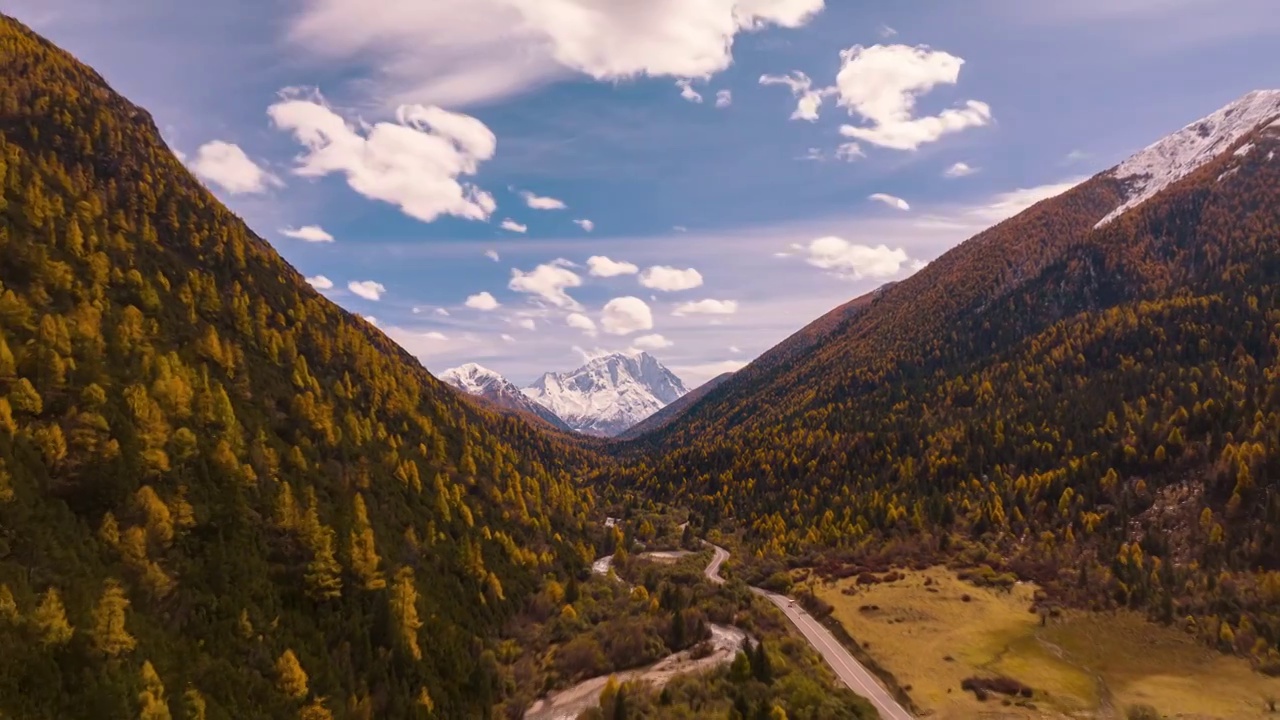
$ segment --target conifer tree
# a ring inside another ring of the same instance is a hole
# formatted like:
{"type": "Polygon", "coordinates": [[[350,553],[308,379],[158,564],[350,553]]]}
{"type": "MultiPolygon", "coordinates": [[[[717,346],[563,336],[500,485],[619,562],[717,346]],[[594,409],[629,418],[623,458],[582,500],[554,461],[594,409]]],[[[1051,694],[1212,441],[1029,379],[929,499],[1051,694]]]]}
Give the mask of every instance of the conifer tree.
{"type": "Polygon", "coordinates": [[[31,622],[40,640],[41,644],[47,647],[62,645],[68,642],[72,638],[74,630],[67,618],[64,606],[59,592],[56,588],[50,587],[43,594],[31,618],[31,622]]]}
{"type": "Polygon", "coordinates": [[[414,660],[422,660],[422,655],[417,634],[423,625],[416,607],[418,596],[412,568],[403,566],[396,573],[390,596],[390,603],[395,633],[406,653],[414,660]]]}
{"type": "Polygon", "coordinates": [[[127,631],[125,615],[130,603],[122,586],[113,578],[106,582],[103,594],[93,610],[93,627],[90,633],[92,644],[97,651],[109,657],[115,657],[132,650],[136,645],[136,639],[127,631]]]}
{"type": "Polygon", "coordinates": [[[289,698],[299,700],[306,696],[308,689],[308,678],[294,652],[290,649],[286,649],[277,660],[275,665],[277,685],[278,689],[289,698]]]}
{"type": "Polygon", "coordinates": [[[350,535],[350,553],[353,572],[361,579],[363,587],[368,590],[382,589],[386,587],[386,582],[379,568],[380,559],[376,550],[374,534],[368,518],[366,505],[361,494],[357,493],[354,499],[354,526],[350,535]]]}
{"type": "Polygon", "coordinates": [[[151,662],[147,660],[143,664],[141,671],[141,680],[143,688],[137,697],[140,706],[139,720],[171,720],[171,714],[165,696],[165,692],[163,684],[151,662]]]}

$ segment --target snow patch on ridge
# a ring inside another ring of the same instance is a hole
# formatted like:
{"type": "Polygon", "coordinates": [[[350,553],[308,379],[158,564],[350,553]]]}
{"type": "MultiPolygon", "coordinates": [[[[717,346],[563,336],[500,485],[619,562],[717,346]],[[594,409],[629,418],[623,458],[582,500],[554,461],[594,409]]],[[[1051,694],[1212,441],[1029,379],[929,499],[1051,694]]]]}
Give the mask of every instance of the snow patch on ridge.
{"type": "Polygon", "coordinates": [[[619,434],[687,393],[682,381],[646,352],[622,352],[594,358],[581,368],[567,373],[548,373],[522,391],[528,398],[554,413],[573,429],[587,434],[610,436],[619,434]]]}
{"type": "Polygon", "coordinates": [[[1109,173],[1126,184],[1127,196],[1123,203],[1095,225],[1101,228],[1126,212],[1136,207],[1219,155],[1250,132],[1271,120],[1269,127],[1280,126],[1280,89],[1252,92],[1212,114],[1155,143],[1124,161],[1109,173]]]}

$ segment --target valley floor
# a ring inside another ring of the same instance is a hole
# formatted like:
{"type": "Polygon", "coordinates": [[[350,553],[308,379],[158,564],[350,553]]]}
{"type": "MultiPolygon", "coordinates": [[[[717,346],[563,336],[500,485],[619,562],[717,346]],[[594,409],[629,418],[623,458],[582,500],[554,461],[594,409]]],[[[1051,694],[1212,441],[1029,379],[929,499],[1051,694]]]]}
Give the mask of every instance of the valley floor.
{"type": "Polygon", "coordinates": [[[896,581],[859,585],[855,577],[814,587],[816,596],[835,607],[833,617],[883,666],[890,671],[926,715],[941,720],[978,718],[1122,718],[1131,705],[1149,704],[1167,718],[1230,719],[1278,717],[1265,709],[1267,699],[1280,696],[1280,680],[1255,673],[1246,661],[1217,653],[1175,627],[1160,626],[1129,612],[1101,613],[1067,612],[1041,625],[1040,616],[1031,610],[1036,587],[1022,582],[1007,590],[974,586],[943,567],[906,572],[896,581]],[[1025,706],[1004,703],[1000,694],[982,702],[960,686],[967,677],[1009,677],[1031,687],[1035,693],[1025,706]]]}

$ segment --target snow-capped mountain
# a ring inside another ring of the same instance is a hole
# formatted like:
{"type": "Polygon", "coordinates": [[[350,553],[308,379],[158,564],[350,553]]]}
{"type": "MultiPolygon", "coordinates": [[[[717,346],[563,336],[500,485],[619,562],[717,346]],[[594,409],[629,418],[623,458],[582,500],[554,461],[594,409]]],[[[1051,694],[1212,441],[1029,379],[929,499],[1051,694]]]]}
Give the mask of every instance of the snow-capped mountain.
{"type": "Polygon", "coordinates": [[[1261,90],[1251,92],[1208,116],[1156,142],[1124,161],[1108,173],[1126,185],[1125,201],[1099,222],[1096,227],[1102,227],[1217,157],[1249,133],[1280,116],[1280,90],[1261,90]]]}
{"type": "Polygon", "coordinates": [[[504,378],[501,374],[474,363],[468,363],[461,366],[449,369],[440,374],[439,379],[464,392],[482,399],[500,410],[528,415],[538,418],[562,430],[572,429],[550,410],[529,399],[515,385],[504,378]]]}
{"type": "Polygon", "coordinates": [[[574,430],[590,435],[615,436],[688,393],[682,381],[652,356],[643,351],[611,354],[593,359],[580,368],[569,373],[547,373],[523,391],[526,396],[557,415],[574,430]]]}

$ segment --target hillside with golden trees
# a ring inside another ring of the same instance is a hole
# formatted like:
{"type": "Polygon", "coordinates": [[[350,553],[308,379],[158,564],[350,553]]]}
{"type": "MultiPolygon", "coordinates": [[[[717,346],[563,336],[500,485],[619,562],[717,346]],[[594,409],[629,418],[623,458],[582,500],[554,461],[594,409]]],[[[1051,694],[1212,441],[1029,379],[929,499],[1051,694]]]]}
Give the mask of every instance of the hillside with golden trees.
{"type": "Polygon", "coordinates": [[[589,458],[523,422],[478,409],[445,387],[376,328],[330,303],[201,186],[164,145],[148,114],[116,95],[97,75],[16,22],[0,16],[0,648],[0,716],[19,718],[483,717],[505,692],[492,645],[500,629],[550,577],[582,573],[593,555],[584,535],[590,498],[573,479],[589,458]]]}
{"type": "Polygon", "coordinates": [[[761,563],[804,556],[831,569],[872,558],[910,563],[952,561],[994,577],[1008,571],[1046,583],[1060,598],[1093,607],[1132,606],[1280,673],[1280,398],[1280,126],[1263,124],[1216,159],[1109,225],[1093,226],[1122,200],[1123,184],[1105,173],[978,235],[907,279],[830,318],[743,369],[667,426],[617,449],[624,466],[600,471],[601,482],[688,504],[709,523],[744,527],[761,563]]]}

